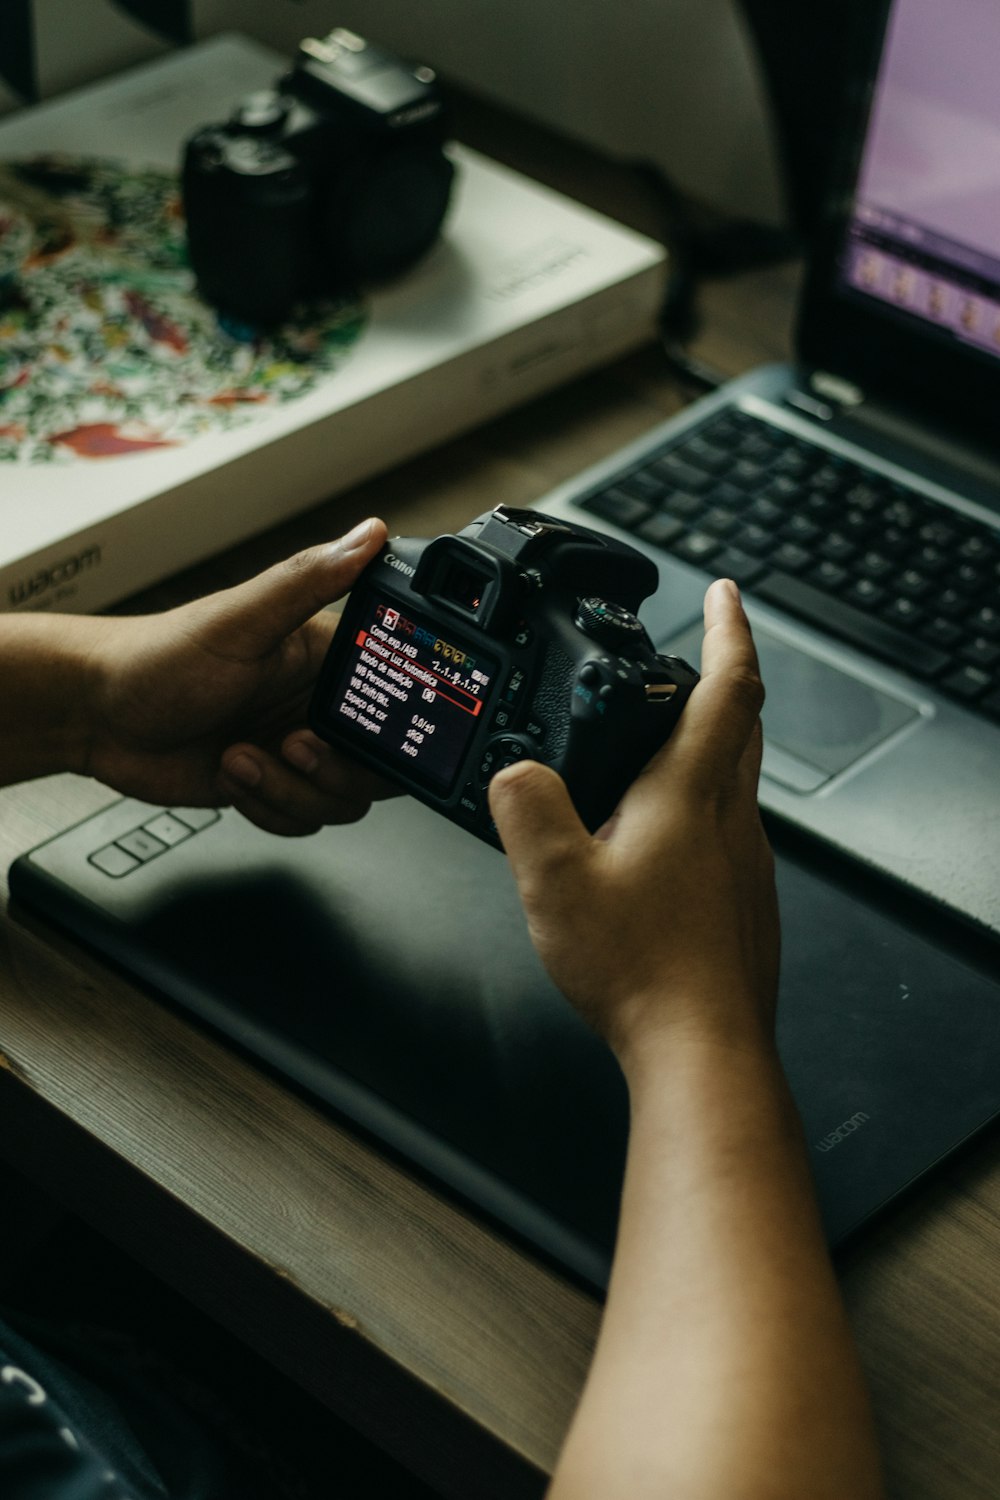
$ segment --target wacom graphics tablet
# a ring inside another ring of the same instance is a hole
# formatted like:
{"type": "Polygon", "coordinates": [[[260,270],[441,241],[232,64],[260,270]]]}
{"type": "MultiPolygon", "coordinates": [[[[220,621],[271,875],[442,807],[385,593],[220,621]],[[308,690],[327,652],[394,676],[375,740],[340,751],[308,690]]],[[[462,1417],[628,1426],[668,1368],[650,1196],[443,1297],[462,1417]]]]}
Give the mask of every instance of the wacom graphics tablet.
{"type": "MultiPolygon", "coordinates": [[[[160,809],[122,800],[17,860],[11,870],[12,911],[19,905],[59,925],[406,1160],[412,1166],[575,1276],[601,1289],[612,1253],[627,1126],[627,1095],[615,1061],[547,980],[532,951],[505,857],[419,804],[404,797],[378,806],[360,823],[289,841],[261,833],[233,813],[160,809]]],[[[1000,962],[929,929],[923,914],[857,891],[843,873],[821,873],[782,839],[775,830],[784,928],[779,1045],[805,1128],[827,1234],[835,1247],[1000,1112],[1000,962]]]]}

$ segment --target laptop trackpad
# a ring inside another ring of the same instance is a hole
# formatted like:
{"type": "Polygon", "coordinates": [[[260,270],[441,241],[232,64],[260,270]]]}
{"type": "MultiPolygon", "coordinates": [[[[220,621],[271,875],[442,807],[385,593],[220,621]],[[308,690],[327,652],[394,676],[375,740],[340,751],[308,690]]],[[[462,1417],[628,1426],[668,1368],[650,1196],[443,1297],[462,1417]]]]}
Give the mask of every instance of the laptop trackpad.
{"type": "MultiPolygon", "coordinates": [[[[796,792],[807,793],[815,790],[919,715],[917,709],[911,704],[875,688],[784,641],[761,626],[754,625],[754,636],[767,695],[762,717],[765,737],[762,774],[796,792]]],[[[670,649],[696,666],[700,659],[702,628],[699,622],[671,643],[670,649]]]]}

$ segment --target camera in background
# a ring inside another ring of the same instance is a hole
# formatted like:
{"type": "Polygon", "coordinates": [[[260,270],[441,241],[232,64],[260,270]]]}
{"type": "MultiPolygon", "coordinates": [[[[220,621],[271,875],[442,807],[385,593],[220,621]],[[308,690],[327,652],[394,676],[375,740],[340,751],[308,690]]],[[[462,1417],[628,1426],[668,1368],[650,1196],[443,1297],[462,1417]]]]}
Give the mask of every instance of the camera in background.
{"type": "Polygon", "coordinates": [[[393,278],[420,260],[436,239],[449,203],[454,169],[444,150],[446,110],[432,68],[407,64],[342,27],[321,39],[304,39],[292,69],[271,88],[246,97],[228,121],[200,128],[185,145],[182,175],[189,253],[201,295],[228,318],[263,328],[282,322],[300,302],[353,294],[366,285],[393,278]]]}

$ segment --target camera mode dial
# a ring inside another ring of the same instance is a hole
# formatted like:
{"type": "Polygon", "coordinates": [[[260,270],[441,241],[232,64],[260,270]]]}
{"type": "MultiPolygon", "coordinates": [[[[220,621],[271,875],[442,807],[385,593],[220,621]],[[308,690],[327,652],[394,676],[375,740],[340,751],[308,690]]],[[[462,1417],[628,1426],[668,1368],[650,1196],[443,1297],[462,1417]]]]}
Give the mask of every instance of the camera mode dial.
{"type": "Polygon", "coordinates": [[[591,596],[580,600],[574,622],[587,636],[599,643],[617,649],[647,641],[645,628],[634,614],[616,603],[591,596]]]}

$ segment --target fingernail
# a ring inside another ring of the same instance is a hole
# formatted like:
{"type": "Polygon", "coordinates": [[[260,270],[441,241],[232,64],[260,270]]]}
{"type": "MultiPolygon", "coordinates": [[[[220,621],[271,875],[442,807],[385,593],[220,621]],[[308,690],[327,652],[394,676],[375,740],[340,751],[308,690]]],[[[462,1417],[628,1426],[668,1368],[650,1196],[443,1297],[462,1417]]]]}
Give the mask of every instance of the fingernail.
{"type": "Polygon", "coordinates": [[[339,544],[342,553],[347,554],[361,550],[370,538],[375,522],[373,518],[369,518],[356,526],[343,537],[339,544]]]}
{"type": "Polygon", "coordinates": [[[722,589],[736,604],[741,604],[742,600],[739,588],[733,580],[728,578],[721,578],[716,581],[716,587],[722,589]]]}
{"type": "Polygon", "coordinates": [[[261,780],[261,768],[255,759],[246,753],[240,753],[227,760],[224,767],[226,775],[243,785],[254,788],[261,780]]]}
{"type": "Polygon", "coordinates": [[[283,747],[282,752],[284,759],[301,772],[308,774],[316,770],[320,760],[314,750],[303,741],[292,741],[283,747]]]}

